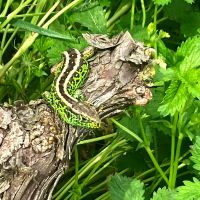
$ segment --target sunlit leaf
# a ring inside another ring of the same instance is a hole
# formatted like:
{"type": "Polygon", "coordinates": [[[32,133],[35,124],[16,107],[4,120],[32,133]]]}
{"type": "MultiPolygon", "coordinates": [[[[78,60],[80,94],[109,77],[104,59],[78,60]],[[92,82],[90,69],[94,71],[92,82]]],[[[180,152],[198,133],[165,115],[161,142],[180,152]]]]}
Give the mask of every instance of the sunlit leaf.
{"type": "Polygon", "coordinates": [[[109,192],[112,200],[144,200],[144,188],[143,190],[144,185],[143,183],[136,179],[132,179],[124,176],[118,175],[116,175],[112,177],[110,182],[109,183],[109,192]]]}
{"type": "Polygon", "coordinates": [[[187,88],[186,88],[184,84],[179,81],[172,81],[170,85],[166,91],[166,94],[162,102],[160,107],[158,109],[159,112],[161,112],[161,114],[165,116],[169,114],[172,115],[174,115],[176,111],[180,111],[184,106],[187,100],[188,96],[187,88]]]}

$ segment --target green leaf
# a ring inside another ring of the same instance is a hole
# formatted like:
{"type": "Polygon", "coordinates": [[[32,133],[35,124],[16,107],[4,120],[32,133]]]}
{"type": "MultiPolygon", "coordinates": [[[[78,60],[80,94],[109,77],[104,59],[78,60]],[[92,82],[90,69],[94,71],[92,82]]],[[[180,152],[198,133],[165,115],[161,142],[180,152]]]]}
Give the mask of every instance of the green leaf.
{"type": "Polygon", "coordinates": [[[157,43],[158,47],[158,51],[165,59],[166,64],[170,66],[172,65],[172,67],[175,63],[175,59],[174,54],[176,53],[172,50],[166,47],[166,46],[162,40],[158,40],[157,43]]]}
{"type": "Polygon", "coordinates": [[[70,18],[73,22],[77,22],[81,24],[82,26],[86,27],[91,31],[94,33],[107,33],[106,21],[105,18],[103,8],[99,6],[92,8],[86,11],[81,12],[77,12],[73,14],[70,18]]]}
{"type": "Polygon", "coordinates": [[[40,68],[38,67],[34,67],[32,70],[33,74],[37,77],[47,76],[48,74],[40,68]]]}
{"type": "Polygon", "coordinates": [[[102,7],[105,7],[103,6],[108,7],[109,7],[111,3],[111,1],[106,0],[103,0],[99,1],[99,2],[102,7]]]}
{"type": "Polygon", "coordinates": [[[48,49],[47,52],[46,56],[49,58],[49,64],[52,65],[53,65],[58,62],[62,60],[62,52],[66,50],[69,50],[71,48],[75,48],[79,50],[82,50],[85,46],[86,48],[87,44],[86,41],[82,38],[80,38],[79,43],[69,42],[63,41],[52,39],[50,40],[52,40],[52,44],[51,48],[48,49]]]}
{"type": "Polygon", "coordinates": [[[194,48],[190,55],[187,56],[187,54],[184,59],[180,64],[180,72],[182,73],[186,72],[186,73],[190,70],[194,68],[196,68],[200,66],[200,48],[198,49],[199,48],[194,48]]]}
{"type": "MultiPolygon", "coordinates": [[[[152,99],[145,107],[145,109],[148,115],[150,115],[152,119],[159,117],[160,113],[156,110],[158,110],[159,103],[162,101],[164,92],[163,89],[163,87],[157,87],[159,88],[151,89],[151,90],[153,98],[152,99]]],[[[160,128],[160,125],[159,126],[160,128]]]]}
{"type": "Polygon", "coordinates": [[[111,180],[108,185],[109,185],[109,192],[112,200],[144,200],[144,188],[143,190],[144,185],[143,183],[136,179],[131,179],[127,177],[125,177],[121,175],[116,175],[112,177],[111,180]]]}
{"type": "Polygon", "coordinates": [[[32,24],[29,22],[23,20],[17,19],[19,20],[11,20],[10,24],[11,23],[14,27],[17,27],[28,31],[35,32],[41,35],[43,35],[54,38],[65,40],[74,40],[74,38],[72,36],[68,35],[61,34],[55,31],[47,29],[42,28],[36,25],[32,24]]]}
{"type": "Polygon", "coordinates": [[[178,79],[178,71],[175,67],[167,68],[166,70],[161,67],[157,67],[155,66],[156,73],[154,79],[154,85],[159,85],[164,83],[162,82],[166,82],[176,80],[178,79]]]}
{"type": "Polygon", "coordinates": [[[177,62],[179,61],[180,62],[179,67],[179,72],[180,70],[179,76],[179,80],[181,80],[181,82],[185,84],[185,85],[188,89],[188,91],[194,98],[196,97],[200,99],[200,89],[199,91],[200,85],[200,79],[199,81],[200,73],[200,37],[196,36],[197,37],[190,38],[184,43],[179,47],[176,54],[177,62]]]}
{"type": "MultiPolygon", "coordinates": [[[[137,134],[141,133],[139,132],[140,128],[139,130],[139,125],[137,120],[135,116],[134,117],[130,117],[126,115],[122,115],[124,116],[119,120],[120,124],[129,129],[130,130],[132,130],[137,134]]],[[[131,135],[127,134],[127,132],[119,127],[117,127],[117,131],[120,135],[128,140],[133,140],[133,137],[131,135]]]]}
{"type": "Polygon", "coordinates": [[[150,199],[152,200],[176,200],[175,197],[175,191],[171,191],[167,189],[166,188],[166,187],[162,188],[163,189],[159,188],[158,191],[153,193],[153,198],[150,199]]]}
{"type": "Polygon", "coordinates": [[[193,0],[186,0],[184,1],[190,4],[191,4],[195,1],[193,0]]]}
{"type": "Polygon", "coordinates": [[[180,57],[183,59],[186,56],[190,56],[188,55],[192,54],[193,50],[195,50],[195,51],[199,49],[200,49],[200,37],[198,36],[194,36],[196,37],[188,38],[185,42],[184,41],[181,45],[177,50],[176,54],[175,54],[177,58],[180,57]]]}
{"type": "Polygon", "coordinates": [[[61,61],[62,59],[62,52],[66,50],[68,50],[68,48],[65,43],[64,43],[60,41],[52,40],[54,41],[54,45],[52,45],[52,47],[47,50],[47,54],[46,55],[49,59],[48,63],[50,64],[48,65],[53,65],[61,61]]]}
{"type": "Polygon", "coordinates": [[[199,27],[200,21],[200,15],[199,11],[197,12],[196,13],[194,9],[192,12],[188,12],[187,15],[188,16],[183,19],[180,29],[181,27],[181,31],[184,35],[188,36],[192,36],[196,35],[199,27]]]}
{"type": "Polygon", "coordinates": [[[184,200],[182,199],[191,200],[199,200],[200,198],[200,181],[198,179],[194,178],[193,177],[194,182],[188,181],[184,181],[184,186],[181,186],[177,188],[178,193],[177,194],[176,200],[184,200]]]}
{"type": "Polygon", "coordinates": [[[176,111],[180,111],[185,105],[186,102],[188,98],[188,93],[187,89],[184,84],[179,81],[172,81],[170,85],[166,91],[166,94],[162,102],[160,107],[158,109],[159,113],[160,111],[163,116],[170,115],[168,114],[174,115],[176,111]]]}
{"type": "Polygon", "coordinates": [[[180,81],[181,79],[182,83],[184,83],[187,88],[189,93],[195,98],[198,97],[196,98],[200,99],[200,78],[199,80],[200,74],[200,69],[192,69],[190,70],[189,70],[183,74],[180,78],[180,81]]]}
{"type": "Polygon", "coordinates": [[[162,79],[166,81],[168,80],[172,80],[170,85],[166,92],[164,99],[161,106],[157,109],[165,116],[169,114],[174,115],[176,111],[180,111],[184,107],[186,102],[191,95],[196,98],[200,99],[200,79],[199,81],[200,73],[200,68],[199,70],[200,62],[200,37],[196,36],[197,37],[190,38],[179,47],[175,55],[176,57],[176,63],[175,67],[167,69],[162,79]]]}
{"type": "Polygon", "coordinates": [[[168,4],[171,3],[171,0],[154,0],[154,2],[155,4],[163,6],[168,4]]]}
{"type": "Polygon", "coordinates": [[[200,155],[199,157],[200,153],[200,136],[198,136],[197,135],[196,140],[193,146],[192,145],[192,149],[191,153],[193,155],[189,158],[194,162],[193,168],[199,171],[200,173],[200,155]]]}
{"type": "MultiPolygon", "coordinates": [[[[139,41],[148,41],[149,37],[148,39],[148,32],[146,27],[142,27],[142,25],[135,25],[133,30],[131,31],[130,32],[134,39],[138,40],[139,41]]],[[[119,24],[122,24],[123,23],[123,19],[121,19],[119,24]]],[[[129,14],[129,20],[131,16],[129,14]]],[[[129,21],[127,18],[126,20],[129,22],[129,21]]],[[[122,31],[125,29],[124,27],[122,31]]]]}
{"type": "Polygon", "coordinates": [[[33,45],[33,49],[34,48],[40,52],[41,53],[46,55],[46,51],[53,46],[54,43],[53,42],[51,38],[47,38],[44,36],[40,36],[42,37],[38,37],[35,41],[33,45]]]}
{"type": "Polygon", "coordinates": [[[191,12],[192,10],[191,6],[182,0],[173,0],[172,3],[166,6],[164,11],[165,13],[165,17],[169,17],[168,18],[177,22],[183,23],[182,19],[187,18],[187,16],[183,16],[187,13],[191,12]],[[179,12],[176,11],[178,10],[179,12]]]}
{"type": "Polygon", "coordinates": [[[165,7],[165,16],[173,21],[178,22],[180,25],[180,29],[182,34],[186,36],[193,36],[197,34],[197,30],[199,27],[200,19],[200,15],[199,11],[196,11],[194,6],[191,5],[182,0],[173,0],[172,3],[165,7]]]}

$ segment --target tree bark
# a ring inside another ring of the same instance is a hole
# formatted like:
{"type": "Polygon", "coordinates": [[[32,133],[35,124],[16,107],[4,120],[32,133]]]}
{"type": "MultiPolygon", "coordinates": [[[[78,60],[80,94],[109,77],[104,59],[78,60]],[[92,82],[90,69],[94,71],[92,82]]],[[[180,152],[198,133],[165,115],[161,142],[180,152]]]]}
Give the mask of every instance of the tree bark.
{"type": "MultiPolygon", "coordinates": [[[[44,100],[30,101],[29,104],[25,104],[21,101],[17,101],[14,105],[3,104],[0,108],[0,189],[0,199],[5,200],[38,200],[51,199],[52,193],[54,188],[70,161],[74,145],[90,131],[79,127],[73,127],[63,122],[52,108],[44,100]]],[[[145,47],[142,43],[134,41],[128,32],[124,32],[110,39],[104,35],[95,35],[83,34],[89,45],[96,47],[97,50],[94,57],[89,60],[90,70],[89,76],[82,89],[87,101],[96,108],[102,121],[106,118],[121,112],[126,105],[145,105],[151,98],[151,93],[146,84],[146,79],[152,75],[152,49],[145,47]]]]}

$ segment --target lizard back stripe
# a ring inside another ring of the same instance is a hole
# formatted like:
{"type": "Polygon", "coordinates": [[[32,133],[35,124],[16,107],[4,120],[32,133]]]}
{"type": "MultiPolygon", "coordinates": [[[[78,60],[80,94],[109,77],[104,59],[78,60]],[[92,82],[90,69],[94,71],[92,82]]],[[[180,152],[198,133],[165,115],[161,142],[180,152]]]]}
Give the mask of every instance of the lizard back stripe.
{"type": "Polygon", "coordinates": [[[67,78],[68,81],[70,77],[74,75],[72,74],[75,73],[76,69],[77,66],[81,57],[80,58],[80,53],[78,52],[79,51],[74,49],[70,51],[70,55],[67,51],[63,52],[65,59],[64,67],[63,68],[61,72],[56,81],[56,89],[58,96],[67,106],[71,108],[74,102],[78,102],[78,101],[69,95],[68,92],[65,91],[65,87],[64,85],[67,78]],[[76,64],[76,65],[73,64],[77,63],[76,64]]]}
{"type": "Polygon", "coordinates": [[[71,49],[73,50],[63,52],[64,58],[61,67],[57,73],[53,72],[57,75],[54,80],[54,84],[51,89],[51,93],[46,94],[47,99],[52,106],[59,114],[63,120],[72,125],[86,127],[95,128],[99,127],[101,122],[95,108],[88,103],[81,100],[78,95],[81,95],[78,93],[76,93],[85,81],[88,74],[88,63],[84,56],[76,49],[71,49]]]}
{"type": "Polygon", "coordinates": [[[67,86],[70,81],[70,80],[81,66],[80,63],[82,63],[81,53],[78,50],[74,49],[69,52],[71,53],[65,52],[64,53],[65,58],[66,56],[66,61],[62,70],[56,81],[56,86],[57,94],[61,101],[66,105],[75,113],[82,116],[87,119],[91,119],[94,121],[96,121],[94,110],[91,109],[90,106],[78,101],[78,100],[74,98],[69,94],[67,90],[67,86]]]}

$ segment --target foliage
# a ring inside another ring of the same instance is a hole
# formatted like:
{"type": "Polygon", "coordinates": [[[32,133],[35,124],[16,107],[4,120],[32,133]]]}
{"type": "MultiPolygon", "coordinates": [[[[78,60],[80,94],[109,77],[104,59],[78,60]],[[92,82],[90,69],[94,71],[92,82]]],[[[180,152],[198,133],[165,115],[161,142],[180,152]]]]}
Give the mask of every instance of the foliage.
{"type": "Polygon", "coordinates": [[[150,199],[153,200],[170,200],[168,199],[172,200],[175,200],[176,198],[176,193],[175,191],[171,191],[168,189],[165,188],[167,187],[162,187],[164,188],[159,188],[156,193],[155,191],[153,194],[153,198],[150,199]]]}
{"type": "MultiPolygon", "coordinates": [[[[163,72],[163,76],[167,77],[167,76],[171,76],[171,73],[175,74],[174,75],[168,88],[166,91],[166,94],[163,100],[162,104],[158,109],[164,116],[169,114],[174,115],[176,111],[180,111],[184,107],[186,103],[191,97],[191,95],[194,99],[195,97],[199,99],[200,97],[200,90],[199,92],[200,84],[199,80],[200,70],[199,66],[200,60],[200,37],[196,37],[190,38],[184,43],[180,46],[174,56],[174,64],[173,69],[170,69],[170,73],[166,72],[168,73],[163,72]]],[[[168,77],[168,81],[170,80],[170,77],[168,77]]]]}
{"type": "Polygon", "coordinates": [[[194,163],[193,168],[197,170],[198,171],[200,171],[200,156],[199,158],[200,152],[200,138],[198,135],[196,138],[195,144],[193,146],[191,154],[192,152],[192,156],[190,158],[193,162],[194,163]]]}
{"type": "Polygon", "coordinates": [[[139,200],[144,200],[143,193],[144,195],[144,191],[143,188],[144,184],[138,180],[134,179],[129,179],[131,178],[120,176],[121,175],[116,175],[112,177],[111,180],[108,185],[110,190],[111,199],[116,200],[120,199],[123,200],[128,200],[132,199],[139,200]]]}
{"type": "Polygon", "coordinates": [[[178,192],[178,194],[176,198],[177,200],[181,200],[181,199],[185,198],[189,200],[193,200],[196,199],[198,200],[200,197],[200,191],[199,189],[200,185],[200,181],[198,179],[194,178],[193,182],[189,181],[184,181],[184,186],[181,186],[177,188],[178,192]]]}
{"type": "Polygon", "coordinates": [[[85,32],[107,34],[111,36],[119,33],[128,30],[135,39],[142,41],[147,45],[155,49],[155,75],[153,79],[154,86],[151,90],[154,98],[144,107],[129,106],[122,114],[110,119],[109,124],[113,123],[113,127],[108,130],[115,132],[108,134],[97,131],[94,137],[81,142],[77,145],[75,153],[75,161],[71,163],[71,168],[67,171],[54,192],[53,199],[94,199],[98,200],[113,199],[150,199],[154,200],[177,199],[200,199],[199,188],[200,156],[200,78],[200,0],[156,0],[152,1],[134,0],[74,0],[66,1],[12,0],[4,1],[0,0],[0,32],[1,36],[0,61],[0,101],[12,103],[16,100],[21,99],[27,102],[31,100],[40,98],[42,93],[47,90],[52,82],[53,77],[50,73],[50,68],[61,60],[61,53],[65,50],[72,48],[83,49],[87,45],[81,34],[85,32]]]}

